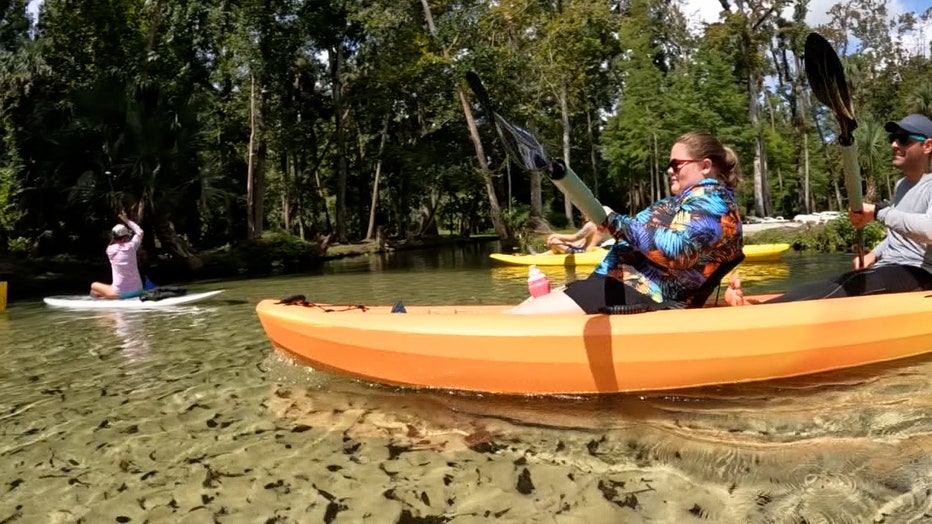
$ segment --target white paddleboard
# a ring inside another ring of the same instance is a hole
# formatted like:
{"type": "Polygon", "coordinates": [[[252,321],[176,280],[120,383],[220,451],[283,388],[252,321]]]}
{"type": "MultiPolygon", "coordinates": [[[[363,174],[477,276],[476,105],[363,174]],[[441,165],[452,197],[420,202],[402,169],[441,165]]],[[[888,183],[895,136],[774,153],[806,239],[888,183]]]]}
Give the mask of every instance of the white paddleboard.
{"type": "Polygon", "coordinates": [[[143,301],[138,298],[116,300],[100,299],[93,298],[88,295],[80,296],[59,296],[45,297],[43,300],[45,304],[54,307],[85,310],[92,309],[156,309],[179,305],[190,304],[204,300],[223,292],[223,290],[216,290],[207,292],[190,294],[158,300],[143,301]]]}

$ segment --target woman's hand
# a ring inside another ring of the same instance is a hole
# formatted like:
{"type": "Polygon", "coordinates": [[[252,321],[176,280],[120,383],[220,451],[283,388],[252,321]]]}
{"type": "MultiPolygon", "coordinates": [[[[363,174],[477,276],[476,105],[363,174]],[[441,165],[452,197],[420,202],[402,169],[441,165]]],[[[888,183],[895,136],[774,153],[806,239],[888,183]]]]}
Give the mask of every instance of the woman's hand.
{"type": "MultiPolygon", "coordinates": [[[[614,212],[614,210],[608,206],[602,205],[603,209],[606,214],[606,218],[614,212]]],[[[599,232],[605,233],[609,230],[605,227],[604,222],[596,225],[599,232]]]]}
{"type": "Polygon", "coordinates": [[[118,218],[123,222],[128,222],[129,220],[125,212],[126,211],[122,211],[118,214],[118,218]]]}

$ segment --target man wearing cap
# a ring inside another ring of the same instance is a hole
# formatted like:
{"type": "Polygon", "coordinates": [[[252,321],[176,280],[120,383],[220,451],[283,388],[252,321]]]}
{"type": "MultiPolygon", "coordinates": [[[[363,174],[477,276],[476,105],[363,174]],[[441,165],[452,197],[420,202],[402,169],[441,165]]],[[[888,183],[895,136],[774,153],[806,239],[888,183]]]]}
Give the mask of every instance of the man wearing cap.
{"type": "Polygon", "coordinates": [[[127,218],[125,213],[121,212],[118,216],[125,224],[116,224],[111,231],[111,240],[106,252],[111,264],[112,274],[112,284],[108,285],[100,282],[94,282],[91,287],[91,296],[109,299],[122,299],[140,296],[143,290],[143,285],[138,268],[137,259],[137,252],[142,243],[143,231],[137,224],[127,218]]]}
{"type": "MultiPolygon", "coordinates": [[[[864,257],[864,268],[869,267],[880,260],[887,264],[921,267],[932,273],[932,252],[927,247],[932,241],[932,198],[932,151],[932,120],[920,114],[911,114],[897,122],[887,122],[885,126],[893,152],[893,165],[903,173],[903,177],[897,181],[892,202],[864,203],[861,213],[849,212],[849,219],[855,228],[862,228],[872,220],[878,220],[887,227],[887,236],[880,244],[864,257]]],[[[856,257],[854,264],[857,270],[858,261],[856,257]]]]}
{"type": "MultiPolygon", "coordinates": [[[[878,220],[886,226],[887,235],[881,243],[863,257],[863,268],[859,266],[858,257],[854,259],[854,270],[834,279],[803,284],[767,302],[783,302],[932,289],[932,120],[921,114],[911,114],[900,120],[885,123],[893,153],[892,164],[904,174],[896,183],[892,202],[864,203],[860,212],[849,211],[849,220],[855,228],[862,228],[873,220],[878,220]]],[[[726,293],[726,302],[731,305],[747,305],[740,287],[740,280],[733,278],[726,293]]]]}

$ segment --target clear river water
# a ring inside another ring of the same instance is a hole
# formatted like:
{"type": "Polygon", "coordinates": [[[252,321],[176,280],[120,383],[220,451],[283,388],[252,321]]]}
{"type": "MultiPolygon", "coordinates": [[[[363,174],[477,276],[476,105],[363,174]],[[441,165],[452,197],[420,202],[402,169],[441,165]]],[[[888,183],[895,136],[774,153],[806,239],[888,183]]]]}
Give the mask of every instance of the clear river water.
{"type": "MultiPolygon", "coordinates": [[[[170,311],[77,312],[47,308],[40,300],[13,302],[0,323],[0,522],[363,522],[384,523],[563,522],[756,522],[767,523],[922,522],[932,518],[932,356],[796,379],[668,393],[587,397],[512,397],[400,389],[352,380],[294,364],[271,349],[253,310],[258,300],[300,293],[321,302],[376,304],[451,304],[516,303],[527,297],[526,268],[494,267],[486,256],[497,247],[492,243],[330,261],[309,274],[245,280],[198,282],[187,286],[190,292],[224,288],[226,292],[207,302],[170,311]]],[[[789,254],[782,263],[741,267],[747,290],[767,292],[847,270],[851,256],[789,254]]],[[[590,269],[546,270],[556,283],[584,277],[590,269]]]]}

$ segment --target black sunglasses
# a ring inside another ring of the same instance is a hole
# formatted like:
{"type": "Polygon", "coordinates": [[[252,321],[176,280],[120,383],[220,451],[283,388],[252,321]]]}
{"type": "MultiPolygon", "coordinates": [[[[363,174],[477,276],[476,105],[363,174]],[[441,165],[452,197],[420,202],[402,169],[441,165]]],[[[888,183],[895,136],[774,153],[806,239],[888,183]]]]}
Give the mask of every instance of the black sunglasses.
{"type": "Polygon", "coordinates": [[[895,133],[888,133],[888,140],[891,142],[895,142],[901,146],[905,147],[912,141],[922,142],[928,139],[928,137],[921,135],[904,132],[897,132],[895,133]]]}
{"type": "Polygon", "coordinates": [[[678,174],[682,167],[688,164],[703,161],[696,159],[671,159],[665,168],[668,170],[672,170],[673,174],[678,174]]]}

